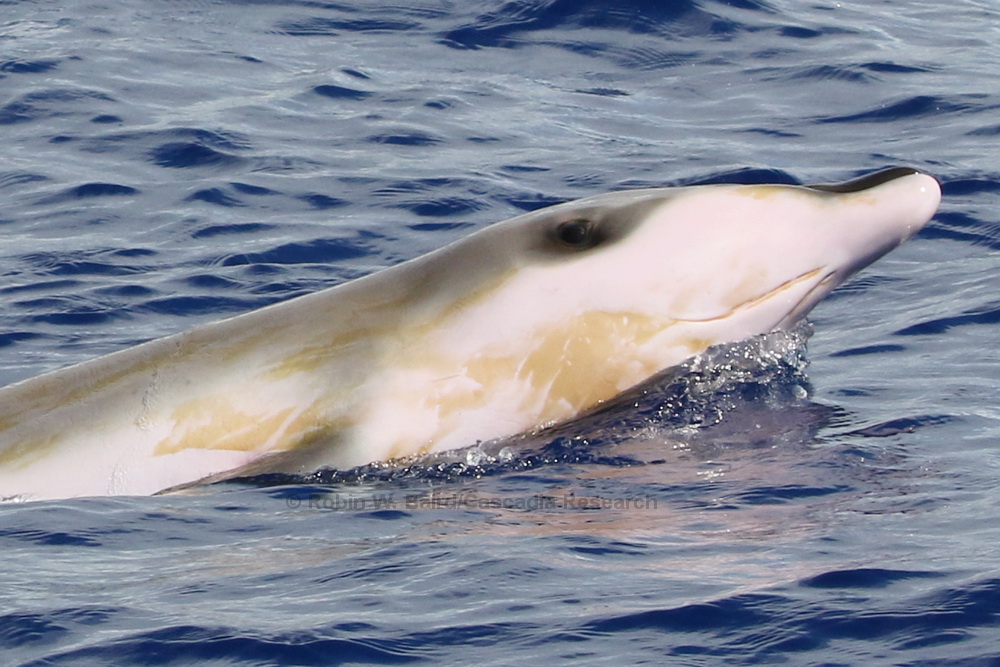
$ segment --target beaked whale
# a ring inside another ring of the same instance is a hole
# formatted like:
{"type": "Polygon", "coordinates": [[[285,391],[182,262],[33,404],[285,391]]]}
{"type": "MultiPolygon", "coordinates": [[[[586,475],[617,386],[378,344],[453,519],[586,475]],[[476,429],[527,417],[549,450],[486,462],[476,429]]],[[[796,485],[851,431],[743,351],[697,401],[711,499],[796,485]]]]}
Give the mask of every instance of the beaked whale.
{"type": "Polygon", "coordinates": [[[838,185],[713,185],[612,192],[535,211],[490,226],[448,246],[358,280],[130,348],[0,389],[0,499],[15,501],[113,494],[150,494],[208,479],[266,472],[307,473],[324,466],[345,468],[511,436],[566,421],[711,346],[795,325],[832,289],[915,233],[934,215],[941,196],[936,179],[911,168],[893,168],[838,185]]]}

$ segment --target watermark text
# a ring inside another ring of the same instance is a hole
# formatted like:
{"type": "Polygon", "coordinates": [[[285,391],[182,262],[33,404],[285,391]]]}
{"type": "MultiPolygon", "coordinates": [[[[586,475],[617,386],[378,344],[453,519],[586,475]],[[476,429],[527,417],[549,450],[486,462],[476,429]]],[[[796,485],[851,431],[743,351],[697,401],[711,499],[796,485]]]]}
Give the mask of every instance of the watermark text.
{"type": "Polygon", "coordinates": [[[608,497],[575,495],[571,493],[562,495],[536,494],[521,496],[507,496],[485,495],[470,491],[447,492],[431,491],[432,492],[403,494],[394,492],[359,495],[340,493],[312,493],[299,496],[290,495],[285,498],[286,505],[291,509],[355,512],[373,511],[454,510],[499,510],[522,511],[592,510],[642,511],[658,509],[658,500],[651,496],[608,497]]]}

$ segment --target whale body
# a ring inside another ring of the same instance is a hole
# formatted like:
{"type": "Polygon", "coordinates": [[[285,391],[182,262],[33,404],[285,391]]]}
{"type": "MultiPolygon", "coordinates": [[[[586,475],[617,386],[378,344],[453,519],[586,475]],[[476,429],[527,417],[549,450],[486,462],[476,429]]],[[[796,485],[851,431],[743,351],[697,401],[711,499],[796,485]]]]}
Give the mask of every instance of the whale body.
{"type": "Polygon", "coordinates": [[[915,233],[935,214],[941,195],[936,179],[913,169],[893,168],[838,185],[712,185],[613,192],[551,207],[494,224],[439,250],[351,282],[146,343],[0,389],[0,499],[16,501],[110,494],[149,494],[205,479],[273,471],[306,473],[325,466],[340,468],[460,447],[535,430],[570,419],[711,346],[793,326],[837,285],[915,233]]]}

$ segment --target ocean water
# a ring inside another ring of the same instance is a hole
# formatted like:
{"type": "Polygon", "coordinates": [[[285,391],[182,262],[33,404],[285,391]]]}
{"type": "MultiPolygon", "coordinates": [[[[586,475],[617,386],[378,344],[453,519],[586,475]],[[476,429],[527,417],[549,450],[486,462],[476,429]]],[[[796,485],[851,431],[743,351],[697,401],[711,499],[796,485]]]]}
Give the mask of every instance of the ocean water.
{"type": "Polygon", "coordinates": [[[486,225],[544,205],[620,188],[728,181],[831,182],[892,164],[913,165],[940,177],[945,194],[940,213],[920,235],[830,295],[802,329],[722,348],[604,411],[506,450],[473,449],[408,467],[326,472],[309,479],[260,478],[169,497],[84,499],[0,506],[0,663],[24,666],[87,665],[602,664],[1000,665],[1000,302],[995,291],[1000,263],[1000,94],[1000,11],[985,0],[891,2],[514,0],[510,2],[246,0],[0,1],[0,385],[202,323],[348,280],[431,250],[486,225]]]}

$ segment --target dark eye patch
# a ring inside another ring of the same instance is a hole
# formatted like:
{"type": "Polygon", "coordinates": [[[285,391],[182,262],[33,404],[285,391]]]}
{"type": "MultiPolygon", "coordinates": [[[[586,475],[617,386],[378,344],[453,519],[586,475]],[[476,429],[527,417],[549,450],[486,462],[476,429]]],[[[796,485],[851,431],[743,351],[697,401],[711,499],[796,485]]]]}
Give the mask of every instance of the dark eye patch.
{"type": "Polygon", "coordinates": [[[586,206],[562,206],[550,211],[542,210],[528,215],[537,220],[530,220],[529,224],[538,226],[538,232],[527,239],[531,249],[543,253],[539,256],[553,260],[562,260],[574,256],[597,252],[616,243],[630,234],[635,227],[648,218],[650,211],[662,204],[662,199],[645,197],[634,203],[620,204],[616,202],[602,205],[598,203],[586,206]]]}
{"type": "Polygon", "coordinates": [[[555,235],[558,241],[564,245],[573,248],[583,249],[592,246],[596,241],[594,231],[594,225],[590,220],[582,219],[575,219],[561,223],[556,229],[555,235]]]}

